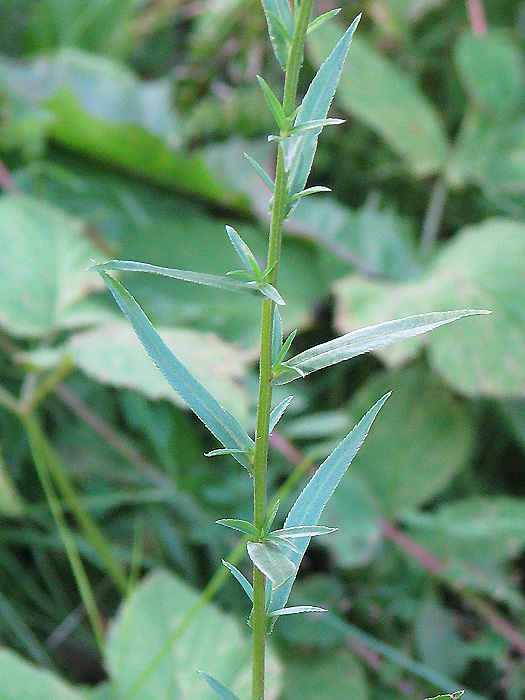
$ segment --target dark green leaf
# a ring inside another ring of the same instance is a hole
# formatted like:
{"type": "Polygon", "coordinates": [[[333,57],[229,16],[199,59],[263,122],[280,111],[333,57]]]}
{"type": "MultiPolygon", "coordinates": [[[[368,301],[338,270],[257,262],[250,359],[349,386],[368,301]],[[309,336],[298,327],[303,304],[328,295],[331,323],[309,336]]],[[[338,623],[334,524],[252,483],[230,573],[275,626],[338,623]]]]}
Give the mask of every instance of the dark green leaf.
{"type": "Polygon", "coordinates": [[[255,526],[251,523],[247,521],[236,519],[220,519],[216,521],[216,523],[232,529],[239,531],[256,538],[259,539],[261,535],[255,526]]]}

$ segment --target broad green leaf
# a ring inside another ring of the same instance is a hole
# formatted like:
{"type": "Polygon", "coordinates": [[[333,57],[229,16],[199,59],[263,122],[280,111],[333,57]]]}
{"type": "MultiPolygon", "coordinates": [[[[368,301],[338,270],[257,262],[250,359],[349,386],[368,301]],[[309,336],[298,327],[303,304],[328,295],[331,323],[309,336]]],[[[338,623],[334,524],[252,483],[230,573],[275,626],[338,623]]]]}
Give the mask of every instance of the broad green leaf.
{"type": "Polygon", "coordinates": [[[47,670],[38,668],[24,660],[17,654],[6,649],[0,649],[0,672],[1,694],[2,700],[20,700],[26,698],[33,700],[82,700],[83,696],[72,687],[56,675],[47,670]]]}
{"type": "Polygon", "coordinates": [[[248,554],[253,563],[272,583],[272,588],[277,589],[285,583],[294,574],[296,570],[294,565],[289,558],[282,554],[275,544],[268,542],[263,543],[251,542],[247,542],[247,548],[248,554]]]}
{"type": "Polygon", "coordinates": [[[272,411],[270,415],[269,426],[269,434],[271,434],[279,421],[290,404],[294,397],[293,396],[289,396],[279,403],[272,411]]]}
{"type": "Polygon", "coordinates": [[[518,46],[508,37],[501,33],[491,32],[479,37],[470,31],[464,33],[459,39],[455,48],[455,60],[459,74],[471,99],[476,107],[500,121],[517,110],[523,101],[525,82],[525,62],[518,46]]]}
{"type": "MultiPolygon", "coordinates": [[[[382,539],[382,535],[380,523],[381,513],[378,501],[365,479],[358,474],[352,469],[343,479],[325,507],[324,518],[336,527],[337,531],[323,542],[329,549],[339,566],[347,569],[366,566],[376,558],[379,552],[382,539]]],[[[386,460],[391,458],[388,452],[385,456],[386,460]]],[[[379,424],[376,429],[380,428],[379,424]]]]}
{"type": "MultiPolygon", "coordinates": [[[[250,452],[254,443],[236,419],[225,409],[218,402],[187,370],[165,344],[133,297],[117,282],[103,272],[100,273],[121,309],[127,317],[141,342],[154,362],[174,389],[215,436],[227,448],[239,449],[250,452]]],[[[249,461],[245,456],[234,453],[233,457],[250,471],[251,466],[249,461]]]]}
{"type": "MultiPolygon", "coordinates": [[[[354,32],[360,19],[360,14],[354,21],[332,51],[330,55],[321,66],[309,87],[301,105],[294,123],[294,127],[315,120],[322,120],[326,118],[338,84],[344,62],[346,58],[354,32]]],[[[288,196],[292,197],[303,190],[307,181],[312,165],[317,145],[318,136],[322,132],[322,127],[295,135],[283,140],[282,145],[285,152],[285,168],[289,170],[288,181],[288,196]]]]}
{"type": "Polygon", "coordinates": [[[207,674],[203,671],[197,670],[197,671],[201,676],[222,700],[240,700],[237,696],[223,684],[207,674]]]}
{"type": "MultiPolygon", "coordinates": [[[[327,503],[364,441],[377,414],[390,394],[386,394],[376,403],[331,454],[320,466],[301,493],[287,516],[284,527],[296,527],[316,525],[327,503]]],[[[280,588],[276,590],[272,598],[270,611],[285,608],[295,577],[291,576],[280,588]]],[[[310,541],[309,536],[298,540],[296,544],[300,550],[299,554],[291,554],[289,558],[297,570],[310,541]]]]}
{"type": "Polygon", "coordinates": [[[365,353],[373,351],[390,344],[425,333],[438,327],[467,316],[491,313],[487,311],[473,310],[459,310],[446,312],[436,312],[412,316],[360,329],[305,351],[286,361],[284,371],[274,380],[274,384],[284,384],[297,378],[297,370],[306,375],[323,368],[365,353]]]}
{"type": "Polygon", "coordinates": [[[241,586],[252,603],[253,603],[253,588],[241,572],[234,566],[228,562],[224,560],[222,560],[223,565],[229,570],[241,586]]]}
{"type": "Polygon", "coordinates": [[[467,410],[438,378],[423,367],[414,366],[397,372],[384,371],[372,376],[354,396],[349,405],[350,416],[355,419],[377,394],[391,388],[393,395],[382,412],[381,419],[367,440],[366,453],[357,455],[352,469],[369,485],[380,504],[382,513],[386,515],[396,514],[406,508],[422,504],[441,492],[468,463],[474,446],[474,426],[467,410]]]}
{"type": "MultiPolygon", "coordinates": [[[[127,698],[153,663],[151,671],[145,682],[136,692],[135,698],[142,700],[169,700],[186,697],[195,700],[212,700],[213,694],[194,670],[205,667],[209,673],[219,678],[241,698],[250,697],[251,649],[248,636],[233,616],[226,614],[213,604],[207,604],[177,636],[175,633],[188,614],[200,600],[199,593],[174,576],[165,572],[157,572],[146,577],[122,606],[109,631],[106,654],[106,666],[119,698],[127,698]]],[[[275,655],[269,646],[267,660],[268,695],[277,698],[280,686],[280,667],[275,655]]]]}
{"type": "Polygon", "coordinates": [[[419,658],[426,665],[442,674],[448,674],[454,678],[461,678],[469,661],[469,647],[462,639],[455,625],[455,617],[453,613],[440,604],[434,595],[428,595],[417,605],[417,614],[414,626],[414,638],[419,658]]]}
{"type": "Polygon", "coordinates": [[[525,226],[503,219],[491,219],[479,225],[464,229],[440,249],[424,275],[412,282],[395,285],[369,280],[359,275],[352,275],[336,284],[336,327],[343,333],[367,324],[376,324],[396,316],[425,312],[433,308],[483,307],[494,311],[490,316],[468,319],[427,336],[424,341],[418,338],[379,351],[380,357],[391,366],[397,366],[416,356],[425,341],[432,366],[457,390],[470,396],[521,397],[525,394],[525,302],[523,280],[525,276],[525,226]]]}
{"type": "Polygon", "coordinates": [[[298,526],[296,527],[290,527],[273,531],[270,534],[274,537],[289,539],[293,539],[305,537],[319,536],[321,535],[330,534],[336,531],[336,528],[332,528],[321,526],[298,526]]]}
{"type": "Polygon", "coordinates": [[[258,287],[253,283],[245,282],[240,281],[227,276],[221,276],[204,273],[166,268],[145,263],[130,261],[115,260],[94,266],[94,269],[103,271],[112,270],[135,272],[151,273],[179,280],[236,292],[253,295],[258,295],[260,291],[258,287]]]}
{"type": "Polygon", "coordinates": [[[86,323],[90,315],[81,314],[82,303],[89,292],[101,287],[88,271],[90,258],[101,258],[101,253],[84,234],[84,224],[79,220],[68,216],[47,203],[31,197],[16,194],[4,195],[0,199],[0,326],[9,333],[28,338],[49,335],[59,330],[86,323]]]}
{"type": "Polygon", "coordinates": [[[11,477],[6,465],[0,452],[0,516],[15,517],[23,516],[24,508],[24,504],[11,477]]]}
{"type": "Polygon", "coordinates": [[[235,530],[242,532],[258,539],[260,538],[260,533],[255,526],[251,523],[247,521],[236,519],[218,519],[216,523],[235,530]]]}
{"type": "MultiPolygon", "coordinates": [[[[64,358],[69,358],[77,368],[94,380],[113,387],[132,389],[155,401],[167,400],[181,407],[190,405],[182,397],[175,393],[167,380],[157,369],[145,353],[132,328],[123,320],[118,319],[108,324],[103,324],[94,329],[74,334],[64,344],[50,350],[44,349],[24,354],[21,358],[28,364],[42,369],[57,366],[64,358]]],[[[213,334],[187,329],[161,328],[156,331],[165,345],[216,399],[245,426],[250,424],[250,405],[248,395],[242,386],[247,376],[249,358],[232,346],[225,343],[213,334]]],[[[233,448],[232,452],[247,452],[241,448],[233,448]]]]}
{"type": "Polygon", "coordinates": [[[474,564],[483,569],[499,566],[519,555],[525,546],[525,504],[522,499],[503,496],[472,497],[443,505],[435,513],[407,513],[404,520],[411,534],[442,559],[449,562],[458,561],[474,564]]]}
{"type": "Polygon", "coordinates": [[[203,157],[175,150],[180,144],[180,128],[173,112],[170,81],[143,83],[124,65],[103,57],[68,48],[48,58],[41,55],[31,62],[20,62],[4,59],[0,60],[0,87],[13,94],[28,106],[44,108],[52,117],[48,130],[50,137],[66,148],[107,164],[116,165],[135,175],[174,188],[201,196],[210,201],[246,208],[244,198],[223,184],[220,178],[212,174],[203,157]]]}
{"type": "Polygon", "coordinates": [[[272,611],[271,614],[272,617],[276,617],[290,615],[306,613],[320,613],[327,612],[326,609],[314,606],[306,605],[302,605],[300,606],[294,606],[288,607],[278,610],[272,611]]]}
{"type": "MultiPolygon", "coordinates": [[[[343,699],[362,700],[369,700],[369,691],[365,671],[348,647],[339,647],[328,652],[311,654],[306,660],[297,654],[285,661],[282,700],[329,700],[343,699]]],[[[309,622],[312,627],[314,623],[307,620],[305,624],[309,622]]]]}
{"type": "MultiPolygon", "coordinates": [[[[403,160],[415,176],[426,176],[441,172],[445,165],[449,147],[443,123],[438,113],[410,76],[403,72],[387,58],[378,53],[364,41],[357,39],[352,48],[351,63],[343,70],[337,95],[337,103],[349,113],[374,129],[403,160]]],[[[336,24],[330,22],[314,33],[308,43],[310,57],[318,66],[341,33],[336,24]]]]}
{"type": "Polygon", "coordinates": [[[294,20],[289,5],[288,0],[261,0],[268,26],[268,30],[275,56],[279,62],[284,72],[288,57],[288,40],[291,41],[294,31],[294,20]]]}

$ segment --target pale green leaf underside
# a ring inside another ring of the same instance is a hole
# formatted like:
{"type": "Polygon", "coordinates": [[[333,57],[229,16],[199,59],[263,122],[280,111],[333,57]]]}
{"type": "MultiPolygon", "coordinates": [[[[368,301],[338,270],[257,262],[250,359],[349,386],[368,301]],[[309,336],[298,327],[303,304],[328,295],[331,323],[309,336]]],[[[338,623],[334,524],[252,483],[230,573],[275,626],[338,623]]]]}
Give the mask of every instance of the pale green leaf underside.
{"type": "Polygon", "coordinates": [[[271,617],[277,617],[287,615],[299,614],[304,613],[320,613],[327,612],[326,609],[314,606],[306,605],[299,606],[293,606],[274,611],[271,613],[271,617]]]}
{"type": "Polygon", "coordinates": [[[263,8],[267,21],[269,34],[274,52],[283,70],[286,68],[287,58],[288,53],[286,41],[279,26],[279,23],[291,40],[294,30],[294,20],[287,0],[261,0],[263,8]]]}
{"type": "MultiPolygon", "coordinates": [[[[294,124],[295,127],[308,122],[326,119],[332,101],[338,84],[343,65],[347,55],[352,37],[360,19],[360,14],[354,21],[335,47],[330,55],[322,65],[310,85],[301,105],[294,124]]],[[[317,145],[317,139],[323,127],[315,129],[293,136],[283,141],[285,152],[286,167],[289,171],[288,182],[288,196],[291,197],[304,189],[313,161],[317,145]]]]}
{"type": "Polygon", "coordinates": [[[150,273],[179,280],[245,294],[255,295],[259,295],[260,291],[255,282],[246,282],[229,277],[197,272],[167,268],[146,263],[132,261],[112,260],[99,265],[93,266],[95,270],[100,271],[113,270],[135,272],[150,273]]]}
{"type": "Polygon", "coordinates": [[[295,567],[288,557],[282,554],[276,545],[267,542],[265,543],[247,542],[247,549],[249,556],[255,566],[268,578],[272,581],[273,587],[276,590],[295,574],[295,567]]]}
{"type": "MultiPolygon", "coordinates": [[[[248,452],[252,450],[253,442],[237,420],[225,409],[215,399],[186,369],[164,343],[153,326],[136,301],[122,285],[103,272],[99,271],[119,306],[127,317],[141,342],[153,361],[166,378],[175,391],[183,398],[191,409],[225,447],[235,450],[239,449],[248,452]]],[[[244,454],[233,453],[235,459],[250,471],[252,465],[244,454]]]]}
{"type": "Polygon", "coordinates": [[[239,700],[239,698],[228,688],[223,684],[211,676],[202,671],[198,670],[197,671],[201,676],[215,692],[218,696],[224,700],[239,700]]]}
{"type": "MultiPolygon", "coordinates": [[[[326,504],[361,446],[377,414],[390,394],[386,394],[370,409],[355,427],[320,466],[299,496],[289,513],[284,524],[285,528],[311,526],[316,525],[326,504]]],[[[275,591],[271,602],[270,611],[279,610],[285,607],[292,587],[295,576],[292,575],[280,588],[275,591]]],[[[306,537],[295,541],[300,553],[291,553],[289,559],[297,570],[311,538],[306,537]]]]}
{"type": "Polygon", "coordinates": [[[285,384],[307,374],[393,343],[425,333],[438,327],[467,316],[490,313],[489,310],[462,310],[420,314],[367,327],[354,331],[305,351],[290,359],[285,364],[290,369],[284,371],[274,380],[274,384],[285,384]]]}
{"type": "Polygon", "coordinates": [[[329,534],[335,531],[337,529],[321,526],[300,526],[296,527],[290,527],[274,531],[270,534],[275,537],[294,539],[307,536],[309,537],[329,534]]]}

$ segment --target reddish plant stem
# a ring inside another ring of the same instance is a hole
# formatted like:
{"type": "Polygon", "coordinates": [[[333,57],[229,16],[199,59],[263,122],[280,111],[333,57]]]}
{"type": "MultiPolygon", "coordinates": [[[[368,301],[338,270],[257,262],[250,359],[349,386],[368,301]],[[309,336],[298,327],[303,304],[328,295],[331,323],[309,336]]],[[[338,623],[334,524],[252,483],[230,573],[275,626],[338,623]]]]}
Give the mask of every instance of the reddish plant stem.
{"type": "Polygon", "coordinates": [[[10,172],[0,159],[0,186],[5,190],[12,190],[16,189],[16,184],[10,172]]]}
{"type": "MultiPolygon", "coordinates": [[[[515,649],[525,658],[525,637],[508,621],[504,618],[486,601],[462,587],[456,585],[446,578],[444,566],[441,561],[404,533],[390,521],[383,518],[380,522],[383,535],[424,568],[459,595],[465,604],[482,618],[492,629],[498,633],[515,649]]],[[[270,445],[294,465],[304,457],[286,438],[277,433],[273,433],[270,439],[270,445]]]]}
{"type": "Polygon", "coordinates": [[[488,31],[488,25],[482,0],[467,0],[467,6],[471,29],[476,36],[484,36],[488,31]]]}

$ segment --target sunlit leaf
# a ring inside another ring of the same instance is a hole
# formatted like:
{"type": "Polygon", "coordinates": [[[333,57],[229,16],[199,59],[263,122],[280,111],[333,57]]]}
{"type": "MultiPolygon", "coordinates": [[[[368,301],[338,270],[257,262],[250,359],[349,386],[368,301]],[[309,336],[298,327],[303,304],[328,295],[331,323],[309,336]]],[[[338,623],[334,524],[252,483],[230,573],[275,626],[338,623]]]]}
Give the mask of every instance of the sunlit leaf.
{"type": "Polygon", "coordinates": [[[249,557],[257,568],[272,581],[273,588],[277,589],[293,576],[296,570],[294,565],[289,558],[282,554],[276,545],[270,542],[261,543],[251,542],[247,542],[247,548],[249,557]]]}

